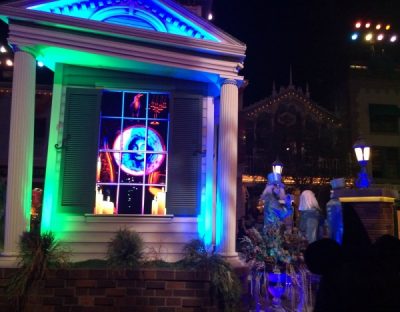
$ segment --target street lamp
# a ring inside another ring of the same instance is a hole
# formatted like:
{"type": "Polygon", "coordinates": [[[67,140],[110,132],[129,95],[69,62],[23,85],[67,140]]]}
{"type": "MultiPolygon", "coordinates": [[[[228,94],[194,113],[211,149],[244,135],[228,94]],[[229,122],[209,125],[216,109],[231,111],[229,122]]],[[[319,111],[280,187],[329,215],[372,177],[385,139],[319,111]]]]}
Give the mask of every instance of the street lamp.
{"type": "Polygon", "coordinates": [[[273,173],[277,173],[281,175],[283,170],[283,163],[278,160],[280,159],[275,160],[272,164],[272,169],[273,173]]]}
{"type": "Polygon", "coordinates": [[[369,179],[366,167],[370,157],[370,147],[363,139],[359,139],[354,143],[353,147],[356,155],[357,160],[361,166],[361,170],[356,181],[356,186],[359,188],[368,188],[370,184],[370,179],[369,179]]]}

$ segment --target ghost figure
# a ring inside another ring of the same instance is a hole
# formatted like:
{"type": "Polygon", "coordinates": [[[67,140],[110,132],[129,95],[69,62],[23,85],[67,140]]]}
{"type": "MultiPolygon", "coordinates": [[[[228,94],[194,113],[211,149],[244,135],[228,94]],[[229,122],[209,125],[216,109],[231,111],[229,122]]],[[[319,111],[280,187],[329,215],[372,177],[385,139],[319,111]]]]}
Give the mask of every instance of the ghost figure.
{"type": "Polygon", "coordinates": [[[304,190],[300,196],[299,213],[300,211],[299,228],[300,230],[309,243],[315,242],[318,238],[318,231],[321,218],[321,211],[317,200],[314,193],[310,190],[304,190]]]}
{"type": "Polygon", "coordinates": [[[331,194],[331,198],[326,205],[327,217],[328,237],[336,241],[337,243],[342,244],[343,234],[343,220],[342,205],[338,198],[335,194],[335,190],[337,190],[345,188],[345,178],[338,178],[330,181],[332,189],[331,194]]]}
{"type": "Polygon", "coordinates": [[[135,95],[133,100],[130,105],[130,107],[132,110],[132,116],[138,118],[139,116],[141,103],[140,102],[140,98],[144,95],[141,93],[137,93],[139,94],[135,95]]]}
{"type": "Polygon", "coordinates": [[[275,225],[280,222],[293,213],[291,202],[291,196],[285,194],[284,186],[281,181],[281,177],[280,174],[274,173],[270,173],[268,176],[268,182],[262,194],[261,193],[260,199],[264,201],[264,228],[268,228],[269,225],[275,225]]]}

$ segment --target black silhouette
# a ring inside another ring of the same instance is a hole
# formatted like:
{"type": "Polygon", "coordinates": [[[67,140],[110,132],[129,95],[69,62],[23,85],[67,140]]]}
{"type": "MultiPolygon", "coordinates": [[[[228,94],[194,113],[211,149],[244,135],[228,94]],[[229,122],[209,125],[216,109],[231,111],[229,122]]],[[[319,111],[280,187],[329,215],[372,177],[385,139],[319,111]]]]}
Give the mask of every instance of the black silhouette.
{"type": "Polygon", "coordinates": [[[390,235],[385,235],[377,239],[373,245],[357,213],[350,204],[343,204],[343,221],[344,225],[343,242],[341,246],[335,241],[331,239],[323,239],[310,244],[305,253],[305,261],[310,271],[321,276],[319,288],[317,292],[316,301],[314,312],[392,312],[400,312],[400,240],[390,235]]]}

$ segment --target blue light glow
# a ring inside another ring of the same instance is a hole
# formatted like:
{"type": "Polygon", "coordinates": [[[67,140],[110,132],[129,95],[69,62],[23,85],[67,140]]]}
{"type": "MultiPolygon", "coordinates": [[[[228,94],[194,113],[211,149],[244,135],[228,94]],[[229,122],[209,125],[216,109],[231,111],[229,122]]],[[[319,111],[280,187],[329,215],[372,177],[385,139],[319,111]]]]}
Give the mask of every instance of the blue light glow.
{"type": "Polygon", "coordinates": [[[219,192],[217,192],[217,196],[216,215],[216,234],[215,243],[217,247],[220,246],[222,240],[223,222],[223,209],[221,201],[219,197],[219,192]]]}
{"type": "Polygon", "coordinates": [[[204,242],[206,246],[210,246],[212,243],[212,237],[213,227],[212,223],[213,201],[213,195],[212,191],[213,187],[212,183],[213,183],[211,174],[207,179],[204,192],[202,193],[201,206],[201,212],[198,217],[198,221],[199,225],[198,228],[199,236],[204,242]]]}
{"type": "Polygon", "coordinates": [[[353,40],[357,40],[358,38],[358,33],[354,33],[353,35],[352,33],[351,39],[353,40]]]}
{"type": "Polygon", "coordinates": [[[27,7],[27,9],[49,13],[93,20],[107,23],[118,24],[124,26],[154,31],[163,32],[188,37],[219,42],[217,38],[203,28],[171,8],[168,0],[159,1],[155,0],[129,1],[93,1],[71,0],[60,0],[27,7]]]}

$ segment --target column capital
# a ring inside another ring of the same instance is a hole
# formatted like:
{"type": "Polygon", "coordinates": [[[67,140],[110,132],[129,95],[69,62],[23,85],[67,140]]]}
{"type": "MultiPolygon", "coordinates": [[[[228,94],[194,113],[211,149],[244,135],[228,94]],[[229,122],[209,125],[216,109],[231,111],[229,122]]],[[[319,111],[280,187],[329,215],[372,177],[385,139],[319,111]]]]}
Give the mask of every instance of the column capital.
{"type": "Polygon", "coordinates": [[[224,85],[228,85],[226,84],[238,86],[239,85],[237,81],[235,79],[231,79],[229,78],[227,79],[222,79],[221,85],[223,86],[224,85]]]}
{"type": "Polygon", "coordinates": [[[12,44],[11,47],[14,53],[20,52],[24,52],[29,54],[34,58],[36,59],[38,52],[34,48],[26,46],[22,46],[14,44],[12,44]]]}

